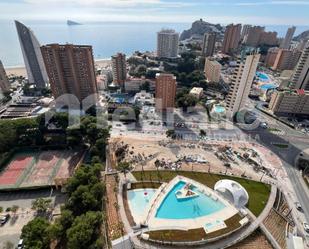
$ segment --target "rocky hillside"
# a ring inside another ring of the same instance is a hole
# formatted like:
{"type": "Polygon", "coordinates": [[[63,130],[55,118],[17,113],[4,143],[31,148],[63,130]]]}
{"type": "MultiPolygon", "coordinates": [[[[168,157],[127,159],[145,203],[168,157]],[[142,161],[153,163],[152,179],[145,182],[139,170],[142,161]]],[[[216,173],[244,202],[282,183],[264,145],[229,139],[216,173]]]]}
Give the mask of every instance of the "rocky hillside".
{"type": "Polygon", "coordinates": [[[215,31],[213,32],[221,32],[223,28],[220,24],[213,24],[206,22],[201,19],[200,20],[193,22],[192,26],[190,29],[186,30],[183,31],[180,37],[180,40],[184,40],[189,38],[193,36],[194,35],[204,35],[204,33],[215,31]]]}
{"type": "Polygon", "coordinates": [[[294,40],[299,41],[307,39],[309,40],[309,30],[303,32],[302,33],[295,37],[294,36],[294,40]]]}

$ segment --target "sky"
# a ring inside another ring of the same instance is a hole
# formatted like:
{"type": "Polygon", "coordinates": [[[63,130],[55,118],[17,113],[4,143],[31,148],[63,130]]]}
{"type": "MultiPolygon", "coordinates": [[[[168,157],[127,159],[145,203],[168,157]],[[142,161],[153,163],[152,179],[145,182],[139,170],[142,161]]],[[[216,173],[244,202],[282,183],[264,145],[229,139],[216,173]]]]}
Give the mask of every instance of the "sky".
{"type": "Polygon", "coordinates": [[[305,26],[309,25],[309,0],[203,0],[0,0],[0,19],[9,20],[15,19],[24,20],[36,20],[59,21],[70,19],[75,21],[86,22],[114,21],[127,22],[191,22],[200,18],[213,23],[227,24],[232,22],[237,23],[245,23],[267,25],[300,25],[305,26]]]}

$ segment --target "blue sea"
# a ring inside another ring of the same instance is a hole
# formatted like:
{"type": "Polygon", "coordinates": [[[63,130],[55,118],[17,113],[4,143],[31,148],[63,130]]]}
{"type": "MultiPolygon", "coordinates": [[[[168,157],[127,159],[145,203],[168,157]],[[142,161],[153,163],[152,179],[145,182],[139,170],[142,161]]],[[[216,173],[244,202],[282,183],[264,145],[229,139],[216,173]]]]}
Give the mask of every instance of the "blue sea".
{"type": "MultiPolygon", "coordinates": [[[[27,21],[19,20],[32,29],[41,44],[54,43],[64,43],[87,44],[93,46],[94,54],[95,59],[105,59],[118,52],[122,52],[131,55],[135,50],[144,51],[154,51],[156,46],[156,32],[163,28],[172,28],[179,32],[191,27],[191,23],[114,23],[86,23],[76,26],[67,26],[65,22],[27,21]]],[[[14,21],[0,20],[0,57],[5,67],[19,66],[24,64],[20,47],[15,27],[14,21]]],[[[280,36],[284,35],[289,26],[266,26],[266,30],[272,30],[277,31],[280,36]]],[[[309,27],[297,27],[296,35],[308,29],[309,27]]]]}

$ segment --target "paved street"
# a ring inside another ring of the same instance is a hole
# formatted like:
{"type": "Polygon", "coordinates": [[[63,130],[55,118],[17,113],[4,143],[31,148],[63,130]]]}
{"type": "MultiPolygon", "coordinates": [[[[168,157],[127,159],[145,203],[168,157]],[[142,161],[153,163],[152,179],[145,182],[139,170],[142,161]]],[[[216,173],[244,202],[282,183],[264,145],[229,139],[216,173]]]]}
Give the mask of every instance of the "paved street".
{"type": "MultiPolygon", "coordinates": [[[[38,198],[51,198],[53,203],[55,207],[59,207],[59,205],[63,204],[65,200],[65,195],[64,195],[58,191],[51,191],[51,189],[45,189],[41,190],[27,190],[12,192],[0,192],[0,206],[3,207],[4,213],[5,213],[6,208],[11,207],[14,205],[20,206],[16,214],[17,219],[12,218],[2,227],[0,227],[0,248],[2,248],[1,243],[6,243],[4,242],[9,241],[16,245],[17,245],[21,233],[22,227],[34,218],[34,212],[35,211],[31,210],[32,202],[38,198]]],[[[13,216],[13,214],[10,215],[13,216]]]]}

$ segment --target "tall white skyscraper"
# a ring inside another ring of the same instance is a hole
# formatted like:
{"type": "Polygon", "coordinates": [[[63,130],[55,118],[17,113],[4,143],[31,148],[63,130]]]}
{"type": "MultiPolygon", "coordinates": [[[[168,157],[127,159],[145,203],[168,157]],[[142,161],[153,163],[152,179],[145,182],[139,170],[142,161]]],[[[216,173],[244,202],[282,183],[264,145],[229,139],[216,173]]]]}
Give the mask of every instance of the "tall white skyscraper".
{"type": "Polygon", "coordinates": [[[227,112],[227,117],[231,118],[239,111],[244,107],[248,97],[260,58],[260,54],[255,53],[245,56],[244,52],[237,62],[237,66],[232,76],[232,82],[230,86],[230,90],[227,96],[226,102],[227,112]]]}
{"type": "Polygon", "coordinates": [[[305,47],[299,60],[293,75],[292,80],[290,87],[293,88],[298,89],[302,89],[309,90],[309,42],[308,42],[305,47]]]}
{"type": "Polygon", "coordinates": [[[178,53],[179,33],[176,33],[175,30],[165,29],[164,29],[157,33],[157,56],[163,58],[176,58],[178,55],[178,53]]]}
{"type": "Polygon", "coordinates": [[[297,27],[293,26],[289,28],[288,29],[286,35],[284,39],[280,45],[280,48],[287,49],[289,49],[291,42],[295,32],[296,28],[297,27]]]}
{"type": "Polygon", "coordinates": [[[40,45],[38,41],[31,30],[23,24],[15,20],[15,23],[18,35],[23,56],[27,72],[29,82],[34,83],[37,88],[44,88],[48,82],[48,78],[40,48],[40,45]]]}

